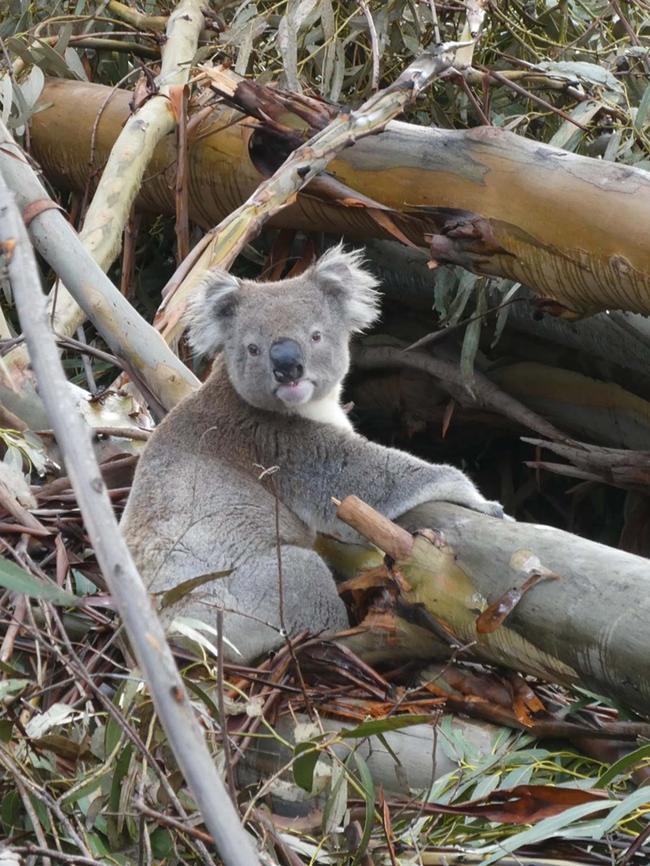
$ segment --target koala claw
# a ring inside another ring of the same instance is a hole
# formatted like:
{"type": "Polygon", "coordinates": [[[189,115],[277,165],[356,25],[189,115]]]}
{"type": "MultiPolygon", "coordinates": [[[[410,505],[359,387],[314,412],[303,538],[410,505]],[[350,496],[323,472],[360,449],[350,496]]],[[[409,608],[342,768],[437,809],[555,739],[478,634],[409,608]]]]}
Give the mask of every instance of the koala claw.
{"type": "Polygon", "coordinates": [[[505,513],[503,507],[499,502],[484,500],[483,502],[472,505],[472,509],[496,518],[513,521],[514,519],[505,513]]]}

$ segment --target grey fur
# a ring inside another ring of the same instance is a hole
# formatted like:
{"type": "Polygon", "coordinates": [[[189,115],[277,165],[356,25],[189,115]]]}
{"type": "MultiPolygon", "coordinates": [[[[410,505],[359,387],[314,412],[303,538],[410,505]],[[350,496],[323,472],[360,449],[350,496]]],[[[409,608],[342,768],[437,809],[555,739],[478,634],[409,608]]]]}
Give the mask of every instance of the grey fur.
{"type": "Polygon", "coordinates": [[[312,547],[316,531],[350,541],[360,541],[356,534],[337,519],[331,499],[354,493],[391,519],[428,500],[448,500],[498,517],[503,514],[500,504],[486,501],[463,473],[450,466],[430,464],[401,451],[372,443],[353,431],[339,404],[340,386],[349,366],[349,335],[372,324],[379,313],[375,280],[362,266],[360,255],[335,248],[301,276],[270,284],[238,280],[222,272],[211,274],[192,309],[190,337],[196,349],[223,349],[204,387],[181,403],[158,427],[141,458],[121,527],[144,577],[153,591],[164,591],[191,578],[234,567],[230,577],[209,582],[183,598],[171,612],[194,616],[214,625],[216,604],[225,606],[225,632],[246,661],[281,645],[276,520],[276,495],[282,568],[284,622],[289,631],[333,632],[348,626],[347,615],[329,571],[312,547]],[[281,397],[269,360],[269,346],[277,339],[292,339],[303,349],[307,400],[295,406],[281,397]],[[279,470],[260,479],[261,471],[275,467],[279,470]],[[252,357],[247,347],[254,343],[260,352],[252,357]],[[311,339],[316,330],[323,335],[319,342],[311,339]]]}

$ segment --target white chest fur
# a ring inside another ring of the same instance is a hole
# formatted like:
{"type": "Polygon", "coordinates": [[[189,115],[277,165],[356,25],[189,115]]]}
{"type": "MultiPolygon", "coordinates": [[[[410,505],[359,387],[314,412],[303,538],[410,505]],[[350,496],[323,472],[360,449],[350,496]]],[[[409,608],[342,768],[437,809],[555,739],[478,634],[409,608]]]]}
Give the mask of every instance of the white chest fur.
{"type": "Polygon", "coordinates": [[[340,402],[341,386],[339,385],[330,392],[324,397],[319,400],[311,401],[295,408],[296,413],[303,417],[316,422],[323,423],[332,424],[349,432],[353,432],[352,424],[343,409],[340,402]]]}

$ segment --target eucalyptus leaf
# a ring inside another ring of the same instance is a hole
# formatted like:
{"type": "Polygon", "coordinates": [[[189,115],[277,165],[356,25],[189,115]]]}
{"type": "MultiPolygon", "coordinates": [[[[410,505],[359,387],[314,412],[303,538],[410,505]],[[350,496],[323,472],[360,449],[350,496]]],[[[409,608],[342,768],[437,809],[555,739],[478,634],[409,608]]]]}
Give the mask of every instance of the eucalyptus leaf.
{"type": "MultiPolygon", "coordinates": [[[[217,636],[217,629],[207,624],[194,618],[186,617],[175,617],[168,627],[167,631],[171,634],[177,634],[185,637],[198,645],[216,657],[218,656],[218,650],[216,645],[205,637],[204,632],[217,636]]],[[[223,635],[223,641],[238,654],[241,654],[235,645],[223,635]]]]}
{"type": "Polygon", "coordinates": [[[565,828],[596,812],[606,809],[612,809],[618,801],[606,800],[587,803],[571,807],[558,814],[542,820],[533,827],[525,830],[499,842],[496,851],[493,845],[489,848],[479,849],[476,853],[488,853],[487,859],[481,861],[481,866],[490,866],[500,861],[505,854],[511,853],[525,845],[530,845],[547,840],[553,836],[560,835],[565,828]]]}
{"type": "Polygon", "coordinates": [[[51,582],[47,582],[35,577],[19,566],[4,557],[0,557],[0,586],[15,592],[21,593],[30,597],[43,599],[61,605],[70,606],[79,604],[80,599],[51,582]]]}
{"type": "MultiPolygon", "coordinates": [[[[552,145],[570,151],[574,151],[586,133],[574,123],[565,119],[549,142],[552,145]]],[[[594,100],[586,100],[577,105],[574,109],[569,112],[569,117],[584,126],[588,126],[593,118],[604,106],[601,102],[594,100]]]]}
{"type": "Polygon", "coordinates": [[[332,767],[331,787],[331,791],[324,808],[323,815],[323,830],[327,834],[337,831],[341,826],[347,809],[348,791],[348,784],[345,768],[336,762],[332,767]]]}
{"type": "Polygon", "coordinates": [[[364,802],[365,814],[362,836],[354,853],[353,864],[356,864],[365,853],[369,843],[372,830],[374,825],[375,811],[375,788],[371,773],[366,762],[356,750],[353,755],[359,775],[359,780],[364,802]]]}
{"type": "Polygon", "coordinates": [[[650,85],[649,83],[643,94],[634,119],[634,125],[635,129],[641,132],[649,125],[650,105],[650,85]]]}
{"type": "Polygon", "coordinates": [[[604,66],[582,61],[544,61],[536,64],[537,67],[554,75],[573,81],[582,81],[605,88],[616,93],[623,93],[624,88],[617,78],[604,66]]]}
{"type": "Polygon", "coordinates": [[[27,679],[17,678],[15,679],[8,679],[0,681],[0,702],[2,702],[8,697],[19,693],[28,686],[30,685],[31,681],[27,679]]]}
{"type": "Polygon", "coordinates": [[[309,741],[304,741],[296,744],[294,751],[294,759],[292,763],[293,778],[296,784],[308,793],[312,791],[314,771],[320,755],[317,745],[313,742],[309,741]]]}
{"type": "Polygon", "coordinates": [[[606,769],[598,778],[596,785],[597,788],[605,788],[620,775],[629,773],[636,766],[643,761],[650,759],[650,743],[646,743],[635,750],[625,755],[606,769]]]}
{"type": "Polygon", "coordinates": [[[340,737],[347,739],[352,739],[363,738],[402,729],[406,727],[422,724],[432,724],[437,718],[430,715],[401,715],[382,719],[370,720],[362,723],[356,727],[347,729],[345,728],[340,731],[340,737]]]}

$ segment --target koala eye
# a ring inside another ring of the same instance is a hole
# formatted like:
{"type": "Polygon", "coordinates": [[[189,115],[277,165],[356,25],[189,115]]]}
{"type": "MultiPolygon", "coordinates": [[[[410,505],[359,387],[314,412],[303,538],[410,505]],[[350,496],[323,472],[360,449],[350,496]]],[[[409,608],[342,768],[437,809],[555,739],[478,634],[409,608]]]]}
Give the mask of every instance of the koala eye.
{"type": "Polygon", "coordinates": [[[322,336],[321,332],[317,331],[316,331],[312,333],[311,338],[312,342],[318,343],[322,340],[322,336]]]}
{"type": "Polygon", "coordinates": [[[252,343],[247,346],[247,350],[250,355],[253,356],[258,356],[260,352],[260,351],[259,347],[255,344],[252,343]]]}

